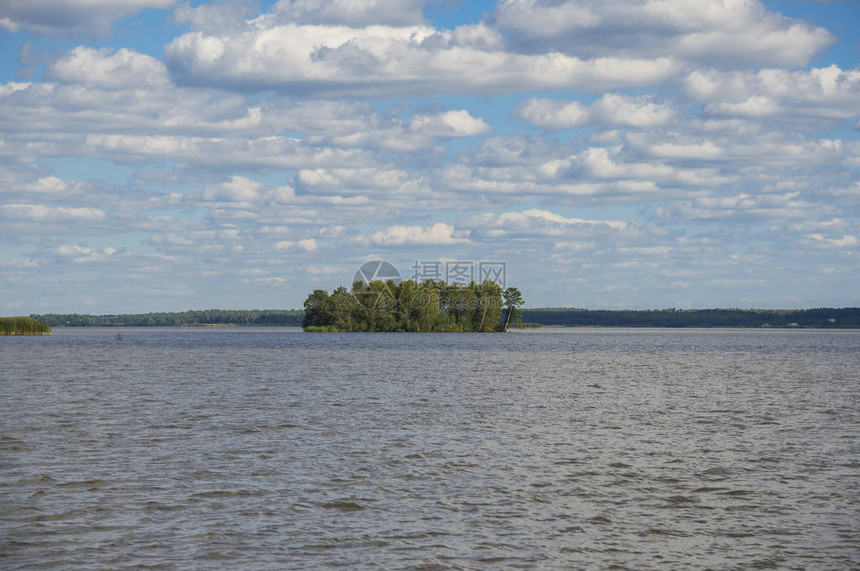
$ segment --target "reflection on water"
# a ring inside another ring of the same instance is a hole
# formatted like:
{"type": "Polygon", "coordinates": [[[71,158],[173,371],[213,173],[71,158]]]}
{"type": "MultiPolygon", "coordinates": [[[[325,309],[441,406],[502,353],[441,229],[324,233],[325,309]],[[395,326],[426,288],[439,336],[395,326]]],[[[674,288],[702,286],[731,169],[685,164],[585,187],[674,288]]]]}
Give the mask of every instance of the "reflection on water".
{"type": "Polygon", "coordinates": [[[858,453],[860,331],[644,330],[545,330],[496,335],[442,334],[307,334],[288,329],[122,329],[58,329],[50,338],[0,338],[0,564],[5,568],[265,568],[343,566],[350,568],[687,568],[856,568],[860,563],[860,457],[858,453]]]}

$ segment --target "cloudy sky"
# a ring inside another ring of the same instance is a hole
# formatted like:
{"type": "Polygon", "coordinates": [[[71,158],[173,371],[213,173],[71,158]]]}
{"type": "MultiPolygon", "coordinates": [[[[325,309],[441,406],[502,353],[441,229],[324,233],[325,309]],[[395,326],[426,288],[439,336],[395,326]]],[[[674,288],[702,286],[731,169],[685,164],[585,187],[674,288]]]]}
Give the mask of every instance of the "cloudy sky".
{"type": "Polygon", "coordinates": [[[387,259],[408,277],[415,262],[506,262],[508,283],[523,290],[528,305],[598,308],[858,306],[860,297],[860,5],[857,0],[505,0],[483,2],[455,0],[311,0],[183,2],[174,0],[0,0],[0,314],[141,312],[211,308],[298,308],[310,289],[348,284],[362,261],[387,259]]]}

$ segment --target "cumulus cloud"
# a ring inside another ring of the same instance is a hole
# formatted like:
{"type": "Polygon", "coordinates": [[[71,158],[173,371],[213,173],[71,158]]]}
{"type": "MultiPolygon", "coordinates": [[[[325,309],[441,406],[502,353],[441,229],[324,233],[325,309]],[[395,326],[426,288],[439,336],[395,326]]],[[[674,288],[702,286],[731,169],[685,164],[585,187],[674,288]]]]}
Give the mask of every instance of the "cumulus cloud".
{"type": "Polygon", "coordinates": [[[605,0],[598,3],[581,0],[560,3],[550,0],[501,0],[490,18],[493,26],[508,33],[516,44],[532,50],[557,50],[589,58],[597,54],[620,56],[657,57],[669,54],[690,61],[726,65],[803,65],[817,53],[835,41],[834,36],[824,29],[768,11],[758,0],[721,0],[704,3],[694,0],[605,0]]]}
{"type": "Polygon", "coordinates": [[[608,92],[591,105],[585,105],[576,101],[568,101],[540,98],[531,98],[519,106],[518,113],[522,118],[538,126],[548,129],[565,129],[590,124],[609,126],[624,126],[638,128],[650,128],[665,125],[675,116],[675,111],[667,104],[656,100],[651,96],[632,97],[608,92]]]}
{"type": "Polygon", "coordinates": [[[817,246],[843,249],[850,248],[854,248],[860,244],[860,240],[854,235],[843,235],[837,238],[830,238],[818,233],[812,233],[807,235],[807,238],[817,246]]]}
{"type": "Polygon", "coordinates": [[[240,96],[229,96],[206,89],[176,87],[166,81],[163,66],[153,58],[126,50],[116,52],[79,47],[59,58],[45,74],[56,82],[25,83],[15,82],[0,85],[0,127],[6,134],[6,153],[21,147],[30,156],[68,154],[108,157],[137,163],[169,154],[186,166],[204,159],[210,164],[230,165],[256,162],[261,166],[291,168],[304,163],[302,156],[315,166],[348,166],[374,162],[363,149],[405,152],[423,151],[449,139],[485,135],[493,129],[487,122],[464,109],[419,113],[403,116],[379,114],[366,104],[329,101],[283,101],[252,104],[240,96]],[[276,134],[283,130],[309,133],[305,140],[282,138],[276,134]],[[31,145],[34,131],[50,132],[50,137],[41,137],[40,146],[31,145]]]}
{"type": "Polygon", "coordinates": [[[318,244],[316,240],[312,238],[307,239],[303,239],[296,241],[280,241],[275,244],[275,249],[281,251],[296,252],[294,251],[312,252],[317,250],[318,244]]]}
{"type": "Polygon", "coordinates": [[[454,226],[446,223],[439,222],[428,226],[404,226],[400,225],[392,226],[381,232],[362,235],[355,239],[355,243],[391,246],[402,246],[406,245],[417,246],[448,246],[468,243],[467,237],[461,232],[456,232],[454,226]]]}
{"type": "Polygon", "coordinates": [[[39,262],[32,258],[13,258],[6,260],[0,260],[0,267],[12,269],[27,269],[36,268],[39,266],[39,262]]]}
{"type": "Polygon", "coordinates": [[[279,20],[312,24],[341,24],[355,27],[380,24],[399,25],[422,24],[424,19],[422,10],[425,0],[364,0],[360,2],[353,0],[280,0],[273,6],[272,15],[279,20]]]}
{"type": "Polygon", "coordinates": [[[39,172],[25,171],[8,167],[0,166],[0,176],[7,184],[0,184],[0,194],[32,194],[49,196],[63,194],[74,186],[71,182],[52,175],[43,175],[39,172]]]}
{"type": "Polygon", "coordinates": [[[849,119],[860,115],[860,69],[844,70],[835,65],[799,71],[771,68],[754,72],[703,70],[692,71],[685,79],[685,87],[689,96],[705,104],[706,114],[757,118],[779,116],[794,118],[805,117],[832,119],[849,119]]]}
{"type": "Polygon", "coordinates": [[[577,101],[564,101],[542,98],[532,98],[520,104],[517,111],[520,117],[538,126],[548,129],[564,129],[576,127],[587,124],[591,118],[590,107],[577,101]]]}
{"type": "Polygon", "coordinates": [[[104,211],[98,208],[53,206],[38,204],[1,204],[0,209],[0,218],[45,221],[99,221],[105,219],[106,215],[104,211]]]}
{"type": "Polygon", "coordinates": [[[358,146],[407,152],[425,149],[437,143],[450,139],[482,135],[490,132],[494,129],[482,119],[471,115],[468,111],[461,109],[432,114],[418,114],[406,120],[398,118],[383,118],[372,114],[364,115],[364,120],[350,130],[339,129],[340,133],[330,137],[319,135],[313,137],[313,141],[333,144],[341,146],[358,146]]]}
{"type": "Polygon", "coordinates": [[[714,188],[732,181],[733,177],[722,175],[717,169],[710,167],[685,167],[652,160],[637,160],[628,153],[622,153],[623,148],[590,147],[577,154],[566,159],[555,161],[549,174],[551,179],[560,181],[577,180],[617,180],[628,181],[630,185],[620,188],[625,195],[633,194],[663,192],[665,196],[672,196],[672,189],[682,190],[714,188]]]}
{"type": "Polygon", "coordinates": [[[107,48],[96,49],[83,46],[79,46],[49,66],[46,72],[46,78],[59,82],[85,84],[107,89],[120,88],[150,87],[159,88],[165,86],[168,82],[164,64],[155,58],[127,49],[120,49],[115,52],[107,48]]]}
{"type": "Polygon", "coordinates": [[[190,84],[228,86],[238,91],[261,91],[273,89],[283,93],[362,96],[425,95],[444,93],[467,93],[484,94],[517,91],[527,84],[531,89],[560,89],[579,88],[587,91],[649,84],[665,80],[679,68],[671,58],[604,57],[584,59],[559,53],[523,54],[501,49],[494,33],[486,28],[471,28],[467,34],[418,25],[397,27],[381,25],[356,28],[346,26],[279,24],[262,17],[246,29],[231,33],[193,31],[176,38],[165,48],[169,67],[177,81],[190,84]]]}
{"type": "Polygon", "coordinates": [[[679,201],[671,209],[655,208],[655,217],[662,220],[679,222],[693,220],[725,220],[735,222],[755,220],[774,221],[804,220],[812,216],[821,217],[832,216],[835,212],[833,207],[814,203],[804,199],[796,193],[762,194],[756,195],[741,193],[735,195],[702,197],[689,201],[679,201]]]}
{"type": "Polygon", "coordinates": [[[417,130],[426,130],[432,133],[441,133],[448,136],[472,136],[484,134],[489,132],[493,129],[481,119],[471,116],[467,110],[457,110],[442,113],[435,116],[420,116],[413,119],[412,126],[417,130]]]}
{"type": "Polygon", "coordinates": [[[195,29],[201,30],[222,31],[235,31],[248,27],[248,20],[254,17],[257,7],[252,0],[235,0],[227,2],[223,1],[199,4],[193,7],[190,2],[179,3],[175,8],[173,16],[175,21],[180,24],[189,24],[195,29]]]}
{"type": "Polygon", "coordinates": [[[262,183],[240,176],[233,176],[230,181],[214,185],[207,186],[203,192],[203,199],[210,201],[245,202],[255,202],[259,200],[265,185],[262,183]]]}
{"type": "MultiPolygon", "coordinates": [[[[262,134],[271,132],[260,120],[260,107],[252,105],[238,97],[219,97],[213,93],[201,90],[181,90],[162,83],[157,74],[147,76],[128,69],[117,73],[109,66],[103,67],[98,60],[76,75],[69,69],[63,69],[63,82],[15,83],[0,85],[0,129],[7,133],[12,132],[32,133],[36,131],[86,133],[216,134],[237,136],[250,133],[262,134]]],[[[98,57],[110,59],[110,54],[98,51],[98,57]]]]}
{"type": "Polygon", "coordinates": [[[53,252],[57,257],[76,264],[105,262],[118,253],[118,250],[112,247],[108,247],[101,249],[87,247],[75,244],[64,244],[54,249],[53,252]]]}
{"type": "Polygon", "coordinates": [[[577,236],[624,232],[632,228],[630,223],[620,220],[593,220],[565,217],[546,210],[538,209],[529,209],[519,212],[485,213],[465,219],[462,223],[463,227],[471,230],[475,234],[492,238],[503,237],[551,236],[577,236]]]}
{"type": "Polygon", "coordinates": [[[168,8],[174,4],[176,0],[124,0],[120,2],[113,0],[29,0],[25,1],[13,0],[0,0],[0,27],[10,32],[17,32],[23,29],[28,29],[38,34],[56,34],[67,35],[74,34],[103,35],[109,32],[113,23],[147,8],[168,8]]]}
{"type": "MultiPolygon", "coordinates": [[[[854,152],[850,145],[840,139],[805,137],[797,133],[787,133],[761,127],[749,126],[745,133],[732,130],[732,122],[720,129],[697,132],[693,129],[686,132],[652,133],[626,133],[627,150],[639,153],[644,157],[665,159],[667,163],[690,162],[697,164],[709,164],[738,171],[747,167],[756,167],[760,174],[765,169],[776,169],[792,166],[843,165],[848,167],[854,152]]],[[[783,172],[772,170],[773,176],[782,177],[783,172]]]]}

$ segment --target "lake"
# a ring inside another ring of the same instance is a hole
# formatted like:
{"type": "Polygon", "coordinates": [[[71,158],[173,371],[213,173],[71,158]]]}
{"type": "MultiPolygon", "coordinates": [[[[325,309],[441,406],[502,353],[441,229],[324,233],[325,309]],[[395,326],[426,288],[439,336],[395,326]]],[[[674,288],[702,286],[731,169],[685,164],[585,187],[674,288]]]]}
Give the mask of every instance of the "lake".
{"type": "Polygon", "coordinates": [[[59,329],[50,337],[0,337],[0,568],[105,569],[152,567],[163,569],[264,569],[341,567],[351,569],[638,569],[732,568],[841,569],[860,568],[860,331],[786,330],[549,329],[496,334],[309,334],[290,328],[59,329]]]}

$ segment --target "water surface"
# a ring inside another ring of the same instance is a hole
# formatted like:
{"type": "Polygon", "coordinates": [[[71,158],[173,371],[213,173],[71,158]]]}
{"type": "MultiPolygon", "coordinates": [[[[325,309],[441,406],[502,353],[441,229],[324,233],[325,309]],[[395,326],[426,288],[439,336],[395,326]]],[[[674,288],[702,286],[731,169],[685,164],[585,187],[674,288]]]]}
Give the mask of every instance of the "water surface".
{"type": "Polygon", "coordinates": [[[860,567],[860,409],[860,332],[807,330],[540,330],[503,334],[307,334],[291,329],[124,329],[58,329],[48,338],[0,338],[0,566],[7,569],[226,568],[260,569],[329,567],[410,569],[729,568],[847,569],[860,567]]]}

